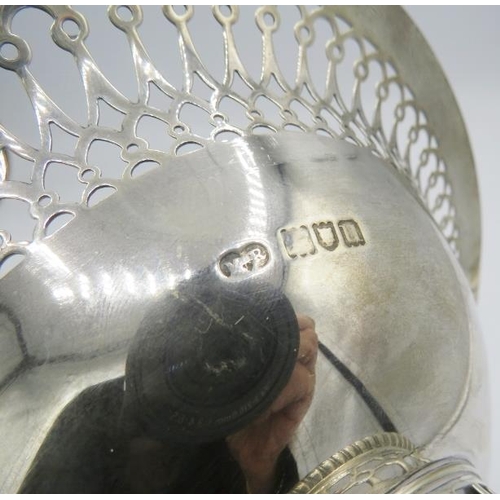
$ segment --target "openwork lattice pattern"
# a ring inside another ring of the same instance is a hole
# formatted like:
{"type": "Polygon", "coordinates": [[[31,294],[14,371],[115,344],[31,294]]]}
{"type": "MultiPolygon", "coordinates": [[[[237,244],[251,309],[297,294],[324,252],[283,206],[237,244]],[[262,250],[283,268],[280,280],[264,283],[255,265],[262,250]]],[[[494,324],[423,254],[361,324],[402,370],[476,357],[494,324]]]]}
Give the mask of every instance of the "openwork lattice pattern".
{"type": "Polygon", "coordinates": [[[141,7],[109,7],[109,23],[122,32],[130,47],[130,56],[137,84],[137,98],[128,98],[112,84],[106,67],[99,67],[86,44],[92,26],[78,10],[59,6],[42,8],[53,18],[50,34],[55,44],[72,55],[80,76],[86,100],[87,119],[78,121],[63,110],[56,95],[49,95],[31,70],[32,47],[12,29],[21,7],[11,6],[2,8],[0,32],[0,67],[16,73],[34,108],[40,140],[40,146],[27,143],[2,126],[0,130],[0,212],[11,210],[13,201],[26,210],[33,223],[32,238],[15,238],[7,224],[0,228],[1,245],[0,258],[28,252],[32,242],[48,237],[65,222],[92,206],[149,167],[168,168],[168,158],[204,147],[208,141],[230,140],[236,137],[285,130],[316,133],[347,140],[370,148],[409,178],[455,253],[459,237],[452,191],[447,175],[447,167],[424,109],[420,109],[408,82],[403,81],[395,64],[377,48],[376,41],[367,40],[332,7],[312,8],[271,7],[251,8],[225,7],[203,8],[165,7],[143,12],[141,7]],[[178,46],[164,46],[162,62],[152,57],[144,42],[143,22],[147,16],[162,17],[165,30],[175,31],[178,46]],[[63,187],[55,190],[47,177],[72,172],[82,189],[78,200],[66,201],[63,187]],[[118,175],[110,176],[94,153],[104,144],[115,148],[124,168],[118,175]],[[144,131],[153,122],[164,129],[160,146],[153,143],[144,131]],[[203,40],[220,46],[220,61],[211,61],[203,40]],[[74,140],[74,149],[61,151],[56,144],[62,135],[74,140]],[[258,34],[259,43],[242,36],[241,23],[258,34]],[[24,172],[11,169],[17,159],[23,159],[24,172]],[[103,119],[107,112],[113,114],[115,122],[103,119]],[[200,19],[206,29],[192,28],[200,19]],[[173,61],[177,61],[178,74],[174,75],[173,61]]]}

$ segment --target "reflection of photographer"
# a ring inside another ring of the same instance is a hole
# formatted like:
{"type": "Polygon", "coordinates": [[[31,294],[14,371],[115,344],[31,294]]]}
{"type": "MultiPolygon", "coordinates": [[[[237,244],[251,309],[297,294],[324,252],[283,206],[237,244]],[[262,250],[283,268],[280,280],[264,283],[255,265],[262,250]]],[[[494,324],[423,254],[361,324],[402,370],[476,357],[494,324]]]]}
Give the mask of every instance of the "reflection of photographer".
{"type": "Polygon", "coordinates": [[[231,453],[239,464],[246,478],[248,492],[259,493],[288,490],[294,483],[290,484],[291,475],[284,471],[279,471],[278,464],[278,458],[284,451],[311,404],[315,385],[315,368],[318,346],[318,340],[314,328],[314,322],[310,317],[298,315],[298,320],[300,331],[300,343],[297,361],[289,381],[280,394],[268,410],[249,425],[226,439],[231,453]],[[280,479],[284,483],[289,483],[280,485],[280,479]]]}
{"type": "Polygon", "coordinates": [[[268,409],[243,429],[222,440],[192,448],[155,441],[148,437],[134,438],[127,459],[127,479],[129,491],[140,492],[166,491],[185,492],[227,492],[242,493],[287,492],[298,480],[295,462],[287,446],[293,437],[295,431],[305,415],[312,400],[315,383],[315,366],[317,354],[317,339],[312,318],[299,315],[300,343],[297,360],[288,383],[268,409]]]}
{"type": "Polygon", "coordinates": [[[88,388],[70,403],[56,421],[41,448],[20,492],[61,493],[131,493],[190,492],[199,493],[286,492],[298,480],[296,466],[288,445],[309,407],[314,391],[317,341],[313,320],[305,316],[296,316],[286,297],[275,291],[258,296],[232,293],[221,301],[221,294],[193,295],[186,294],[155,315],[150,315],[137,334],[128,356],[126,377],[88,388]]]}

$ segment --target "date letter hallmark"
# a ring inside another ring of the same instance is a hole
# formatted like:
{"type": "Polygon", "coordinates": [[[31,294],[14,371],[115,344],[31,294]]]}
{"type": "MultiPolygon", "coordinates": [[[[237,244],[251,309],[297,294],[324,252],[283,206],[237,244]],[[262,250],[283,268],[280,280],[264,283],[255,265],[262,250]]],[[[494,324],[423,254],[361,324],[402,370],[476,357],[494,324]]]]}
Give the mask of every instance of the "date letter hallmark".
{"type": "Polygon", "coordinates": [[[281,228],[279,232],[287,256],[292,259],[299,257],[305,257],[316,254],[319,248],[331,252],[335,251],[338,247],[340,243],[338,230],[347,248],[365,245],[366,241],[364,236],[358,223],[352,219],[342,220],[337,223],[338,231],[332,221],[323,221],[312,224],[312,232],[305,224],[298,227],[281,228]]]}
{"type": "Polygon", "coordinates": [[[365,244],[365,240],[360,228],[358,224],[353,220],[343,220],[338,222],[338,225],[345,243],[349,247],[356,247],[365,244]]]}
{"type": "Polygon", "coordinates": [[[243,277],[258,271],[267,265],[270,259],[270,254],[266,247],[259,243],[251,243],[244,246],[225,253],[219,260],[219,268],[223,275],[229,278],[234,278],[243,277]]]}

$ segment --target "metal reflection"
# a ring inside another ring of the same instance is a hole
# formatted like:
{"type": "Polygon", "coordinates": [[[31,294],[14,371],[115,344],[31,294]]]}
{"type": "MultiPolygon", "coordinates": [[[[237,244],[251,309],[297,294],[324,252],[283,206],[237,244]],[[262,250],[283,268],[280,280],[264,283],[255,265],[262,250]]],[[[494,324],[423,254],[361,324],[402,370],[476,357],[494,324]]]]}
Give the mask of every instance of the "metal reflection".
{"type": "Polygon", "coordinates": [[[130,44],[138,90],[137,101],[131,101],[114,88],[89,53],[87,20],[77,10],[63,6],[41,7],[55,21],[49,30],[55,44],[73,56],[86,91],[88,121],[80,124],[68,116],[29,70],[33,54],[13,28],[21,6],[0,7],[0,45],[15,45],[18,53],[10,59],[0,50],[0,67],[18,78],[32,102],[42,145],[34,149],[0,126],[0,198],[26,201],[36,225],[32,242],[17,241],[3,229],[0,259],[22,252],[26,259],[0,280],[0,434],[0,490],[7,492],[83,493],[253,492],[486,492],[481,480],[489,440],[481,344],[474,313],[479,253],[479,215],[475,173],[465,130],[446,80],[426,43],[401,9],[342,7],[257,8],[215,7],[211,10],[167,6],[157,13],[133,6],[110,6],[107,17],[130,44]],[[183,67],[178,89],[163,76],[146,49],[147,24],[162,14],[175,36],[183,67]],[[64,203],[62,193],[47,191],[45,173],[51,161],[77,169],[83,193],[79,203],[64,203]],[[103,141],[120,147],[124,168],[120,179],[105,176],[107,157],[94,166],[89,159],[93,141],[103,141]],[[204,46],[223,41],[224,73],[219,82],[202,59],[195,22],[202,18],[204,46]],[[248,18],[263,47],[251,47],[261,71],[257,80],[242,61],[249,40],[241,41],[238,29],[248,18]],[[138,132],[143,117],[159,120],[166,130],[160,151],[138,132]],[[13,178],[5,161],[13,153],[35,165],[30,184],[13,178]],[[291,36],[297,57],[291,81],[282,76],[288,55],[278,51],[281,30],[291,36]],[[53,149],[53,127],[77,140],[75,152],[63,155],[53,149]],[[194,106],[206,116],[209,133],[197,133],[199,123],[183,121],[185,106],[194,106]],[[101,121],[100,102],[124,115],[118,130],[101,121]],[[66,226],[47,237],[46,226],[63,212],[76,215],[66,226]],[[222,111],[223,97],[243,109],[247,125],[237,124],[235,109],[222,111]],[[160,166],[136,178],[132,171],[146,160],[160,166]],[[92,203],[92,194],[106,186],[114,192],[99,204],[92,203]],[[170,103],[166,108],[152,103],[155,90],[170,103]],[[342,91],[345,72],[354,81],[348,94],[342,91]],[[238,136],[230,142],[220,141],[224,133],[238,136]],[[263,109],[262,97],[276,112],[263,109]]]}

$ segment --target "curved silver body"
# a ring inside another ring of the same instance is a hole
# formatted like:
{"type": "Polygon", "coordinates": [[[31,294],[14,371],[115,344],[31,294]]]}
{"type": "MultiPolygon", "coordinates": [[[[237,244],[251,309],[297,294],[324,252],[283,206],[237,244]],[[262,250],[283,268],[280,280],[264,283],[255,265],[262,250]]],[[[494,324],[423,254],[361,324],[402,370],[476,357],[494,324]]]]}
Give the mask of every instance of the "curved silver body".
{"type": "MultiPolygon", "coordinates": [[[[436,128],[453,197],[445,186],[433,209],[428,195],[442,174],[431,175],[426,189],[416,170],[405,169],[404,155],[390,154],[390,140],[381,147],[347,141],[345,137],[320,137],[317,129],[257,135],[248,131],[226,144],[206,139],[201,150],[180,156],[151,151],[139,137],[128,135],[126,124],[118,134],[105,133],[106,139],[120,141],[128,169],[111,197],[90,208],[83,205],[71,208],[75,220],[49,237],[40,236],[53,215],[71,210],[54,199],[48,209],[35,204],[44,191],[35,187],[16,196],[30,202],[41,226],[39,235],[28,245],[7,240],[4,254],[23,252],[27,258],[0,281],[0,433],[0,490],[17,492],[41,456],[51,452],[47,439],[64,410],[86,390],[124,376],[130,347],[141,323],[190,283],[213,290],[249,284],[256,289],[271,287],[285,294],[296,312],[314,318],[321,346],[316,369],[316,387],[313,402],[289,446],[298,470],[300,492],[313,491],[415,492],[480,490],[489,444],[486,391],[481,342],[472,290],[476,288],[478,244],[477,203],[473,170],[454,166],[455,153],[432,108],[428,96],[420,98],[430,123],[436,128]],[[380,482],[375,474],[338,486],[341,475],[370,463],[368,457],[399,457],[406,465],[380,482]],[[133,167],[148,158],[160,167],[132,180],[133,167]],[[338,452],[351,445],[355,451],[340,461],[338,452]],[[439,210],[449,195],[451,209],[444,216],[439,210]],[[459,228],[447,233],[449,219],[459,228]],[[472,216],[468,221],[464,211],[469,205],[472,216]],[[139,151],[126,151],[132,141],[139,151]]],[[[338,8],[365,35],[389,13],[382,9],[370,29],[367,14],[338,8]]],[[[80,134],[80,176],[88,167],[83,145],[100,130],[97,123],[80,134]]],[[[109,184],[94,168],[95,179],[87,182],[82,198],[87,203],[96,187],[109,184]]],[[[181,20],[166,12],[187,41],[181,20]]],[[[8,151],[16,141],[4,133],[4,146],[8,151]]],[[[16,186],[7,182],[5,192],[9,198],[16,186]]],[[[381,45],[391,44],[391,36],[381,36],[381,45]]],[[[136,53],[136,63],[144,62],[145,54],[136,53]]],[[[100,88],[103,95],[112,96],[111,89],[100,88]]],[[[464,133],[460,119],[455,132],[464,133]]],[[[79,58],[82,48],[70,48],[79,58]]],[[[133,47],[138,41],[129,33],[133,47]]]]}
{"type": "MultiPolygon", "coordinates": [[[[339,141],[294,133],[208,146],[134,182],[130,192],[124,189],[94,209],[91,218],[79,220],[39,249],[39,255],[3,279],[1,299],[12,323],[11,343],[18,343],[16,365],[21,367],[1,395],[6,403],[2,415],[6,453],[1,470],[10,468],[13,479],[29,466],[25,450],[35,454],[44,437],[39,428],[49,428],[66,404],[87,387],[123,375],[128,346],[152,303],[163,308],[162,297],[207,268],[206,284],[217,289],[219,281],[246,280],[273,285],[287,294],[296,311],[314,317],[320,341],[364,384],[400,433],[406,436],[429,457],[460,456],[481,467],[488,438],[483,416],[486,405],[480,358],[480,346],[471,295],[467,282],[445,242],[419,201],[393,170],[366,150],[339,141]],[[221,257],[254,244],[269,254],[266,263],[249,271],[234,258],[229,276],[220,271],[221,257]],[[93,239],[81,240],[78,235],[90,233],[97,224],[101,232],[97,254],[93,239]],[[23,282],[22,303],[13,291],[23,282]],[[24,367],[22,347],[30,354],[24,367]],[[46,338],[39,331],[52,331],[46,338]],[[21,325],[16,339],[15,324],[21,325]]],[[[318,385],[312,405],[291,446],[302,477],[334,452],[357,440],[383,430],[383,423],[351,384],[323,355],[318,359],[318,385]]]]}

